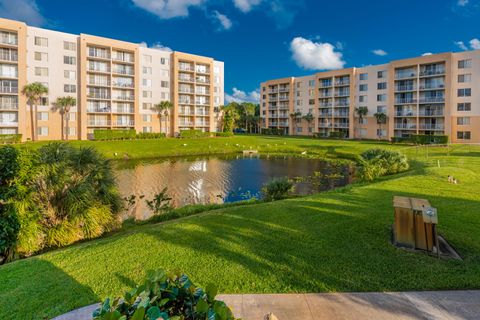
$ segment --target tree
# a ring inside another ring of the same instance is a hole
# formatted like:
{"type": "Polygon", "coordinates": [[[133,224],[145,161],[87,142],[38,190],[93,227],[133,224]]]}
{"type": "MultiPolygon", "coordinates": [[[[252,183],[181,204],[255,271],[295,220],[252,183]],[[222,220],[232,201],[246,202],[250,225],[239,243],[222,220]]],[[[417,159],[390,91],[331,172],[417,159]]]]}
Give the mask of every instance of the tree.
{"type": "Polygon", "coordinates": [[[52,111],[57,111],[60,113],[61,117],[61,122],[62,126],[61,130],[62,140],[64,140],[64,139],[68,141],[69,131],[69,116],[71,108],[72,107],[76,105],[76,100],[75,98],[70,96],[65,96],[67,97],[59,97],[55,102],[52,107],[52,111]],[[67,132],[64,132],[64,126],[65,127],[65,131],[67,132]]]}
{"type": "Polygon", "coordinates": [[[45,95],[48,94],[48,88],[41,83],[35,82],[37,83],[33,83],[25,85],[22,90],[22,94],[27,98],[27,103],[30,107],[31,133],[32,142],[37,140],[37,133],[38,121],[37,117],[38,105],[40,103],[40,99],[45,95]]]}
{"type": "Polygon", "coordinates": [[[220,107],[223,113],[222,126],[222,131],[225,132],[233,132],[235,120],[239,117],[238,116],[236,108],[236,104],[232,103],[220,107]]]}
{"type": "Polygon", "coordinates": [[[292,129],[297,127],[296,126],[296,124],[295,126],[297,119],[299,119],[302,115],[302,113],[298,111],[297,112],[291,113],[290,116],[292,123],[292,129]]]}
{"type": "Polygon", "coordinates": [[[361,124],[363,119],[368,113],[368,108],[364,106],[360,107],[356,107],[354,111],[355,111],[355,113],[358,117],[358,123],[361,124]]]}
{"type": "Polygon", "coordinates": [[[242,113],[246,131],[249,131],[248,126],[249,128],[249,123],[251,123],[251,119],[255,114],[256,109],[255,104],[246,102],[245,102],[241,104],[242,110],[243,108],[243,113],[242,113]]]}
{"type": "MultiPolygon", "coordinates": [[[[170,101],[161,101],[160,103],[156,104],[152,107],[152,110],[156,112],[158,116],[160,128],[159,129],[161,134],[162,130],[162,119],[164,116],[166,120],[167,119],[169,114],[170,109],[174,106],[173,105],[170,101]]],[[[166,131],[168,132],[168,127],[166,131]]]]}
{"type": "Polygon", "coordinates": [[[310,112],[304,116],[303,115],[303,119],[307,121],[309,128],[310,128],[313,121],[314,121],[314,117],[312,113],[310,112]]]}
{"type": "MultiPolygon", "coordinates": [[[[374,116],[376,119],[379,126],[379,132],[381,132],[382,124],[385,124],[387,119],[387,115],[385,113],[381,112],[378,112],[374,114],[374,116]]],[[[380,134],[377,134],[377,135],[379,139],[381,138],[380,134]]]]}

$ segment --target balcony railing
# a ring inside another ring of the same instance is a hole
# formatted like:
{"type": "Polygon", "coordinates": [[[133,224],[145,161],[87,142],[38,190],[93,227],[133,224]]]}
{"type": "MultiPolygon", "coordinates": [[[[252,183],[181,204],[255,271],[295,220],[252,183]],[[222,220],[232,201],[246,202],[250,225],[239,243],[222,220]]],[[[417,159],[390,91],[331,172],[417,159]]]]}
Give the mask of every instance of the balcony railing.
{"type": "Polygon", "coordinates": [[[319,94],[320,98],[327,98],[332,97],[332,93],[330,92],[326,93],[321,93],[319,94]]]}
{"type": "Polygon", "coordinates": [[[333,106],[333,104],[331,103],[320,103],[320,108],[328,108],[333,106]]]}
{"type": "Polygon", "coordinates": [[[102,120],[94,119],[96,120],[89,119],[87,123],[88,123],[89,126],[110,126],[111,122],[110,120],[102,120]]]}
{"type": "Polygon", "coordinates": [[[414,85],[398,85],[395,87],[395,91],[414,91],[418,88],[414,85]]]}
{"type": "Polygon", "coordinates": [[[289,87],[279,87],[279,92],[287,92],[291,89],[289,87]]]}
{"type": "Polygon", "coordinates": [[[179,115],[193,115],[195,114],[194,111],[186,109],[180,109],[179,111],[179,115]]]}
{"type": "Polygon", "coordinates": [[[3,102],[0,101],[0,110],[18,110],[18,103],[6,102],[7,103],[3,102]]]}
{"type": "Polygon", "coordinates": [[[193,94],[194,92],[194,90],[192,89],[183,88],[179,88],[179,92],[178,90],[179,93],[184,93],[193,94]]]}
{"type": "Polygon", "coordinates": [[[420,76],[427,76],[440,75],[445,74],[445,69],[443,68],[439,68],[437,69],[427,70],[423,70],[420,72],[420,76]]]}
{"type": "Polygon", "coordinates": [[[134,83],[127,83],[123,82],[113,81],[112,83],[114,87],[127,88],[134,88],[134,83]]]}
{"type": "Polygon", "coordinates": [[[120,95],[116,95],[112,97],[112,99],[117,100],[127,101],[131,101],[135,100],[135,97],[133,96],[120,95]]]}
{"type": "Polygon", "coordinates": [[[270,94],[274,94],[278,93],[278,90],[274,89],[276,90],[269,90],[268,94],[269,93],[270,94]]]}
{"type": "Polygon", "coordinates": [[[97,72],[101,72],[106,73],[110,72],[110,67],[108,66],[101,66],[89,65],[87,70],[90,71],[97,72]]]}
{"type": "Polygon", "coordinates": [[[342,80],[340,81],[335,81],[335,86],[345,86],[350,85],[350,81],[348,80],[342,80]]]}
{"type": "Polygon", "coordinates": [[[196,126],[208,126],[211,125],[207,122],[196,122],[196,126]]]}
{"type": "Polygon", "coordinates": [[[289,109],[289,105],[287,104],[279,104],[278,107],[280,109],[289,109]]]}
{"type": "Polygon", "coordinates": [[[323,88],[332,87],[332,82],[320,82],[319,85],[320,88],[323,88]]]}
{"type": "Polygon", "coordinates": [[[210,104],[210,102],[208,101],[202,101],[196,100],[195,103],[197,105],[204,105],[206,106],[210,104]]]}
{"type": "Polygon", "coordinates": [[[0,86],[0,93],[18,93],[18,87],[6,86],[0,86]]]}
{"type": "Polygon", "coordinates": [[[0,125],[3,126],[18,126],[18,120],[9,121],[5,120],[0,120],[0,125]]]}
{"type": "Polygon", "coordinates": [[[210,72],[209,68],[201,68],[197,67],[196,70],[197,73],[209,74],[210,72]]]}
{"type": "Polygon", "coordinates": [[[126,108],[116,107],[118,108],[113,108],[113,113],[134,113],[134,108],[126,108]]]}
{"type": "Polygon", "coordinates": [[[413,98],[402,98],[398,99],[399,98],[395,99],[395,104],[409,104],[416,103],[417,101],[417,99],[413,98]]]}
{"type": "Polygon", "coordinates": [[[110,99],[110,95],[105,93],[99,93],[91,92],[87,94],[87,98],[98,99],[110,99]]]}
{"type": "Polygon", "coordinates": [[[320,128],[331,128],[332,126],[332,124],[330,123],[324,123],[320,122],[319,125],[320,128]]]}
{"type": "Polygon", "coordinates": [[[0,37],[0,42],[1,44],[12,45],[18,45],[18,38],[16,37],[14,37],[2,35],[0,37]]]}
{"type": "Polygon", "coordinates": [[[338,107],[347,107],[351,104],[348,102],[335,102],[335,106],[338,107]]]}
{"type": "Polygon", "coordinates": [[[209,91],[201,90],[196,90],[195,93],[196,94],[204,95],[208,95],[210,94],[209,91]]]}
{"type": "Polygon", "coordinates": [[[282,101],[286,100],[289,100],[289,96],[279,96],[279,100],[284,100],[282,101]]]}
{"type": "Polygon", "coordinates": [[[419,128],[422,130],[444,130],[444,125],[442,124],[434,124],[420,123],[419,128]]]}
{"type": "Polygon", "coordinates": [[[112,71],[113,73],[125,75],[134,75],[134,71],[130,69],[117,68],[113,68],[112,71]]]}
{"type": "Polygon", "coordinates": [[[114,54],[112,58],[112,60],[121,62],[132,63],[134,62],[134,57],[130,55],[116,55],[114,54]]]}
{"type": "Polygon", "coordinates": [[[290,117],[289,114],[282,113],[278,115],[278,118],[287,119],[291,118],[290,117]]]}
{"type": "Polygon", "coordinates": [[[193,101],[185,99],[179,99],[179,103],[182,104],[193,104],[193,101]]]}
{"type": "Polygon", "coordinates": [[[4,61],[17,62],[18,60],[18,54],[7,53],[3,52],[5,53],[0,53],[0,60],[4,61]]]}
{"type": "Polygon", "coordinates": [[[96,51],[90,51],[89,49],[88,53],[88,57],[104,59],[110,59],[110,54],[108,52],[96,51]]]}
{"type": "Polygon", "coordinates": [[[442,110],[420,110],[419,116],[442,116],[444,115],[444,111],[442,110]]]}
{"type": "Polygon", "coordinates": [[[116,120],[112,123],[116,126],[134,126],[134,120],[116,120]]]}
{"type": "Polygon", "coordinates": [[[194,71],[194,67],[190,65],[184,65],[180,64],[179,66],[179,70],[182,71],[189,71],[193,72],[194,71]]]}
{"type": "Polygon", "coordinates": [[[417,76],[417,73],[412,71],[413,72],[397,72],[395,75],[395,79],[400,79],[413,78],[417,76]]]}
{"type": "Polygon", "coordinates": [[[179,124],[181,126],[193,126],[193,122],[180,121],[179,124]]]}
{"type": "Polygon", "coordinates": [[[284,122],[280,121],[279,123],[278,121],[278,126],[282,126],[285,127],[289,125],[288,122],[284,122]]]}
{"type": "Polygon", "coordinates": [[[348,91],[337,91],[336,93],[335,91],[335,95],[336,97],[349,96],[350,94],[350,92],[348,91]]]}
{"type": "Polygon", "coordinates": [[[414,130],[416,129],[416,124],[412,123],[402,124],[404,123],[395,123],[394,126],[395,129],[399,129],[414,130]]]}
{"type": "Polygon", "coordinates": [[[196,81],[196,82],[201,83],[209,84],[211,82],[207,79],[201,79],[197,78],[196,81]]]}
{"type": "Polygon", "coordinates": [[[186,77],[182,76],[183,77],[178,77],[178,80],[184,82],[194,82],[194,79],[190,77],[186,77]]]}
{"type": "Polygon", "coordinates": [[[445,85],[443,84],[421,84],[420,87],[421,90],[440,90],[445,88],[445,85]]]}
{"type": "Polygon", "coordinates": [[[441,103],[445,102],[445,97],[421,97],[419,101],[421,103],[441,103]]]}
{"type": "Polygon", "coordinates": [[[335,112],[334,115],[336,117],[349,117],[349,113],[347,112],[335,112]]]}
{"type": "Polygon", "coordinates": [[[333,114],[333,112],[322,112],[318,115],[321,117],[331,117],[333,114]]]}
{"type": "Polygon", "coordinates": [[[347,123],[334,123],[333,127],[336,128],[349,128],[349,124],[347,123]]]}
{"type": "Polygon", "coordinates": [[[94,113],[110,113],[111,111],[111,107],[107,106],[105,107],[101,107],[87,106],[87,112],[94,113]]]}
{"type": "Polygon", "coordinates": [[[416,116],[416,112],[414,111],[396,111],[395,114],[396,117],[412,117],[416,116]]]}

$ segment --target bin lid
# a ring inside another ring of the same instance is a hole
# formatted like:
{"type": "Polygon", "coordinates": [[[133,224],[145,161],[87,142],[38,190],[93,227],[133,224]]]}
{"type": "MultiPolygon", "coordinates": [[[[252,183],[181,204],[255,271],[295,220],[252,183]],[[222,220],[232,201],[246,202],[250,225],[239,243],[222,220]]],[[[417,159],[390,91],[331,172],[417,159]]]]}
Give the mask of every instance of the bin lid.
{"type": "Polygon", "coordinates": [[[423,211],[424,208],[431,207],[429,201],[425,199],[411,198],[412,208],[415,211],[423,211]]]}
{"type": "Polygon", "coordinates": [[[411,203],[410,198],[401,196],[394,196],[393,201],[393,203],[394,207],[398,207],[402,208],[411,209],[412,207],[411,203]]]}

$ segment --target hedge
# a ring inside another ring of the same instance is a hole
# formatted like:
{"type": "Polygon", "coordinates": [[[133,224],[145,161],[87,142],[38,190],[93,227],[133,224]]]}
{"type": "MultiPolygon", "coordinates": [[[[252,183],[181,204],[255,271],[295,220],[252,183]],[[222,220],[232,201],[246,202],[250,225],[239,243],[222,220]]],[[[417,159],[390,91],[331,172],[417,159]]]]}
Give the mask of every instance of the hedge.
{"type": "Polygon", "coordinates": [[[280,130],[277,128],[261,128],[261,134],[266,135],[281,135],[279,136],[285,135],[285,131],[284,130],[280,130]]]}
{"type": "Polygon", "coordinates": [[[215,136],[218,137],[230,137],[234,135],[232,132],[215,132],[215,136]]]}
{"type": "Polygon", "coordinates": [[[333,131],[329,133],[329,138],[343,139],[347,138],[347,134],[346,132],[338,131],[333,131]]]}
{"type": "Polygon", "coordinates": [[[135,139],[137,135],[135,130],[134,129],[122,130],[111,130],[105,129],[107,130],[94,130],[94,140],[118,140],[135,139]]]}
{"type": "Polygon", "coordinates": [[[11,143],[20,143],[22,138],[22,134],[0,134],[0,143],[4,144],[11,143]]]}
{"type": "Polygon", "coordinates": [[[156,139],[165,138],[167,134],[163,133],[143,132],[141,132],[136,134],[136,139],[156,139]]]}
{"type": "Polygon", "coordinates": [[[198,129],[192,129],[190,130],[182,130],[181,129],[179,138],[197,138],[210,137],[210,132],[204,132],[198,129]]]}
{"type": "Polygon", "coordinates": [[[391,141],[394,143],[412,143],[421,145],[434,144],[447,144],[449,140],[448,136],[446,135],[412,135],[408,137],[392,137],[391,141]]]}

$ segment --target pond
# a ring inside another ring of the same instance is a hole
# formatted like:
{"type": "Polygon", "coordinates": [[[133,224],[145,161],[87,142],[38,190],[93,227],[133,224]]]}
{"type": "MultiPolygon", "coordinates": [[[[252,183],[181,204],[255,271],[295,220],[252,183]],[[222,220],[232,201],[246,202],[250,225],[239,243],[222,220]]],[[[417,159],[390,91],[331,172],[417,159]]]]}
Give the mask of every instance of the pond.
{"type": "Polygon", "coordinates": [[[138,201],[130,215],[140,220],[148,218],[151,214],[145,203],[146,199],[150,200],[164,188],[168,187],[168,195],[172,198],[172,202],[175,207],[179,207],[190,204],[199,204],[233,202],[261,196],[261,189],[264,184],[275,177],[302,178],[295,181],[295,194],[304,195],[345,185],[351,182],[352,176],[350,166],[328,161],[291,157],[225,155],[223,156],[211,156],[145,160],[141,161],[133,160],[119,161],[115,163],[116,176],[120,191],[123,197],[134,195],[138,197],[143,195],[144,199],[138,201]]]}

